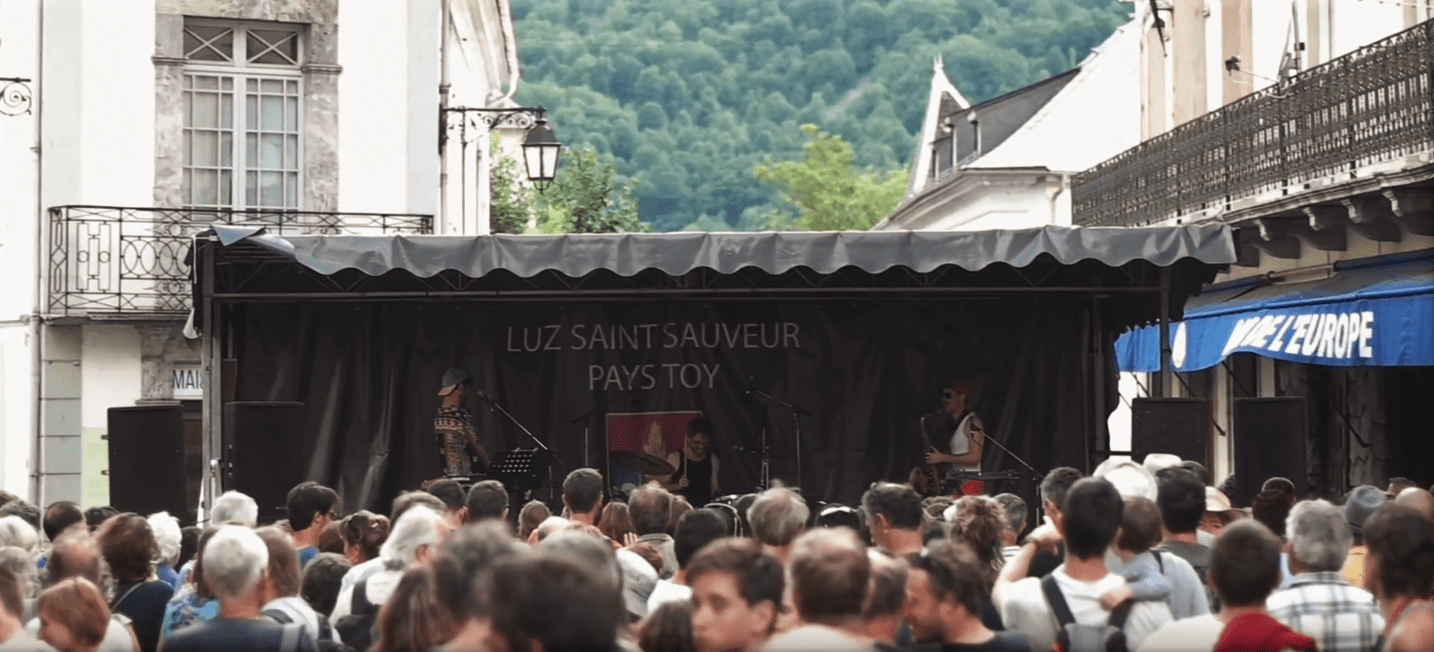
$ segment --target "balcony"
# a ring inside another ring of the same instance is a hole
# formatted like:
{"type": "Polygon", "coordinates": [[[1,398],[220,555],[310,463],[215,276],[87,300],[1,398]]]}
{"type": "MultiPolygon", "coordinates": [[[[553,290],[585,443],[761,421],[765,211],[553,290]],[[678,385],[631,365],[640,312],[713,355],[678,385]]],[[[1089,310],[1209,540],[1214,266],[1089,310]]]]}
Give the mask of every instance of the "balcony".
{"type": "Polygon", "coordinates": [[[50,208],[47,311],[53,316],[86,316],[100,318],[183,318],[191,309],[190,270],[188,256],[192,236],[213,224],[262,225],[275,234],[432,234],[433,220],[431,215],[282,211],[238,211],[65,205],[50,208]]]}
{"type": "MultiPolygon", "coordinates": [[[[1400,190],[1433,179],[1434,105],[1430,98],[1434,72],[1434,22],[1427,22],[1257,92],[1132,148],[1075,177],[1072,189],[1073,223],[1086,226],[1136,226],[1168,222],[1220,219],[1233,223],[1271,217],[1298,217],[1304,221],[1290,228],[1344,226],[1376,228],[1370,215],[1400,213],[1400,190]],[[1378,211],[1364,211],[1365,198],[1379,201],[1378,211]]],[[[1427,203],[1428,190],[1419,190],[1420,203],[1427,203]]],[[[1262,237],[1269,236],[1269,225],[1260,223],[1262,237]]],[[[1415,232],[1429,226],[1420,222],[1415,232]]]]}

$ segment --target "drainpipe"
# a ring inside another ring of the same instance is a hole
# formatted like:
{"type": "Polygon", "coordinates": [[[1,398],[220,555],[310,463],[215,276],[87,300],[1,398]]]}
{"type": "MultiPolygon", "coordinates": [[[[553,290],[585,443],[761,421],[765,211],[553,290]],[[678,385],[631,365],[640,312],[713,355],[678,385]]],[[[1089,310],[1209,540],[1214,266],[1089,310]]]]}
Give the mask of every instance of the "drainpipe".
{"type": "Polygon", "coordinates": [[[36,73],[36,91],[32,95],[34,110],[34,124],[35,182],[37,221],[35,228],[35,297],[32,312],[28,317],[28,337],[31,348],[31,380],[33,394],[30,409],[32,434],[30,462],[31,466],[31,497],[33,504],[44,505],[43,486],[44,455],[43,436],[43,339],[44,333],[42,312],[45,304],[44,287],[45,275],[44,236],[47,213],[43,206],[42,134],[44,77],[43,54],[45,0],[37,0],[36,73]]]}
{"type": "MultiPolygon", "coordinates": [[[[1057,224],[1059,196],[1066,190],[1070,177],[1068,174],[1062,174],[1057,176],[1057,182],[1054,192],[1050,193],[1050,217],[1049,224],[1057,224]]],[[[1069,226],[1069,222],[1062,225],[1069,226]]]]}
{"type": "Polygon", "coordinates": [[[435,233],[442,233],[447,230],[449,217],[449,154],[447,144],[447,112],[451,82],[447,62],[449,49],[451,45],[449,31],[451,20],[451,0],[441,0],[440,49],[438,57],[438,65],[440,70],[439,101],[440,110],[439,121],[440,184],[439,188],[440,198],[439,216],[435,223],[435,233]]]}

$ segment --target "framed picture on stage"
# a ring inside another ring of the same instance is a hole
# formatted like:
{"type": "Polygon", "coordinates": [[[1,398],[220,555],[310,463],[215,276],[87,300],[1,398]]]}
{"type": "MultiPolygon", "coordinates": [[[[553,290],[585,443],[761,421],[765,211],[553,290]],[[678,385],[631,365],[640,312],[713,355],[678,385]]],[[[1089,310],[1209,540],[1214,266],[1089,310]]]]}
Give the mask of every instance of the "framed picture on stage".
{"type": "MultiPolygon", "coordinates": [[[[642,452],[660,459],[666,459],[668,452],[681,450],[685,444],[687,423],[693,419],[702,416],[702,411],[679,411],[627,413],[610,413],[606,415],[607,453],[626,451],[642,452]]],[[[636,470],[627,469],[609,462],[608,476],[613,486],[625,491],[643,484],[646,478],[636,470]]]]}

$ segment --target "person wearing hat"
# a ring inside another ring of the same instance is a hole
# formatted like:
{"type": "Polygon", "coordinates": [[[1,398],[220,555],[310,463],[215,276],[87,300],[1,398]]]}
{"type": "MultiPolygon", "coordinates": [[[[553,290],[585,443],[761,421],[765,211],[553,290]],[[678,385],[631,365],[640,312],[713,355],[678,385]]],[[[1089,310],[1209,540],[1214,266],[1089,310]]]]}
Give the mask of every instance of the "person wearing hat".
{"type": "Polygon", "coordinates": [[[1346,499],[1344,507],[1345,516],[1353,534],[1353,544],[1340,572],[1353,587],[1365,587],[1365,560],[1368,550],[1364,538],[1364,527],[1367,521],[1388,502],[1388,495],[1378,488],[1370,485],[1362,485],[1351,490],[1346,499]]]}
{"type": "Polygon", "coordinates": [[[444,475],[449,476],[466,476],[476,472],[486,472],[489,463],[486,452],[477,434],[474,417],[466,408],[466,400],[471,390],[472,378],[464,369],[453,368],[444,373],[438,396],[442,398],[434,424],[436,441],[443,461],[444,475]]]}
{"type": "Polygon", "coordinates": [[[980,417],[968,408],[969,387],[959,381],[952,381],[942,389],[942,411],[951,419],[947,424],[955,424],[949,436],[948,452],[942,452],[931,446],[924,456],[927,464],[950,464],[946,479],[960,482],[960,495],[985,495],[984,482],[977,480],[961,480],[961,473],[980,473],[984,440],[984,427],[980,417]]]}

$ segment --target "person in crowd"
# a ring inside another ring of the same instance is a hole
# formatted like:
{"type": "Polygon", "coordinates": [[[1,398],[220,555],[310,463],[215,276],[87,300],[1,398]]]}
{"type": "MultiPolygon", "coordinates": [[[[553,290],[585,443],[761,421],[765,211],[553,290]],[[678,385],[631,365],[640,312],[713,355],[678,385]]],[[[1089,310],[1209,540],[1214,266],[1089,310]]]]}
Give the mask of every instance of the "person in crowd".
{"type": "Polygon", "coordinates": [[[0,508],[0,517],[14,516],[26,523],[30,529],[38,534],[42,526],[42,515],[39,507],[22,500],[10,503],[0,508]]]}
{"type": "MultiPolygon", "coordinates": [[[[1024,632],[1030,638],[1032,650],[1047,650],[1056,638],[1056,622],[1042,586],[1043,582],[1049,583],[1061,595],[1076,623],[1091,626],[1105,626],[1112,616],[1101,607],[1101,597],[1124,582],[1123,578],[1107,571],[1104,554],[1115,538],[1123,517],[1123,501],[1114,486],[1102,479],[1088,478],[1076,482],[1069,490],[1055,522],[1056,534],[1065,542],[1065,562],[1045,579],[1026,577],[1028,566],[1040,541],[1027,543],[1012,563],[1004,569],[994,591],[994,602],[999,605],[1002,619],[1007,628],[1024,632]]],[[[1128,645],[1136,649],[1149,634],[1172,620],[1169,608],[1161,602],[1137,602],[1131,607],[1123,628],[1128,645]]],[[[1196,507],[1203,507],[1203,499],[1196,507]]]]}
{"type": "Polygon", "coordinates": [[[210,512],[210,526],[218,526],[228,524],[240,525],[251,528],[257,527],[258,509],[257,502],[251,497],[240,492],[231,490],[222,494],[215,500],[210,512]]]}
{"type": "Polygon", "coordinates": [[[514,540],[506,524],[489,519],[484,522],[468,526],[458,531],[440,551],[433,564],[435,572],[435,587],[440,603],[452,610],[456,628],[453,636],[440,647],[435,652],[462,652],[486,649],[489,630],[488,607],[480,589],[493,565],[508,558],[528,554],[530,549],[514,540]]]}
{"type": "MultiPolygon", "coordinates": [[[[1109,562],[1113,556],[1120,569],[1115,571],[1125,577],[1133,589],[1129,594],[1133,599],[1154,598],[1160,591],[1142,592],[1135,588],[1144,580],[1149,581],[1151,570],[1162,578],[1161,584],[1169,587],[1168,596],[1164,600],[1177,620],[1210,613],[1210,603],[1201,580],[1191,565],[1180,557],[1155,549],[1161,543],[1163,536],[1161,516],[1156,503],[1144,498],[1129,498],[1125,500],[1121,531],[1113,548],[1113,555],[1106,556],[1109,562]],[[1144,565],[1145,569],[1131,569],[1132,562],[1144,565]]],[[[1108,593],[1105,607],[1112,608],[1120,600],[1111,600],[1108,593]]]]}
{"type": "Polygon", "coordinates": [[[441,478],[428,485],[426,491],[442,501],[444,505],[443,513],[445,517],[454,528],[461,527],[466,520],[466,495],[461,484],[456,480],[448,478],[441,478]]]}
{"type": "Polygon", "coordinates": [[[556,516],[551,516],[546,519],[532,532],[526,542],[533,545],[541,542],[550,536],[573,526],[571,522],[566,519],[556,516]]]}
{"type": "Polygon", "coordinates": [[[1294,630],[1313,638],[1322,652],[1369,652],[1385,623],[1372,595],[1361,588],[1350,586],[1340,573],[1352,544],[1352,534],[1341,509],[1323,500],[1307,500],[1294,505],[1288,515],[1286,529],[1290,569],[1293,575],[1289,588],[1276,592],[1266,600],[1266,609],[1271,617],[1294,630]]]}
{"type": "Polygon", "coordinates": [[[268,553],[264,590],[266,600],[261,610],[262,615],[281,624],[297,623],[301,625],[305,635],[316,640],[334,640],[327,622],[299,596],[302,577],[297,552],[288,535],[274,527],[265,527],[255,531],[264,543],[268,553]]]}
{"type": "Polygon", "coordinates": [[[390,535],[390,523],[387,517],[373,513],[367,510],[360,510],[343,519],[340,523],[340,532],[343,542],[343,554],[354,567],[379,557],[380,548],[390,535]]]}
{"type": "Polygon", "coordinates": [[[465,502],[466,509],[465,516],[466,523],[473,524],[488,520],[507,521],[509,508],[509,496],[507,491],[501,483],[495,480],[485,480],[474,484],[469,490],[465,502]]]}
{"type": "Polygon", "coordinates": [[[990,497],[982,496],[963,496],[954,503],[951,521],[951,538],[966,543],[981,561],[989,581],[988,586],[993,585],[997,574],[1003,563],[1003,558],[999,554],[1001,543],[1001,533],[1006,528],[1005,517],[1001,510],[1000,504],[990,497]]]}
{"type": "MultiPolygon", "coordinates": [[[[77,503],[70,501],[58,501],[50,504],[46,509],[42,521],[42,528],[46,539],[52,543],[58,540],[62,533],[74,526],[84,523],[84,513],[77,503]]],[[[47,564],[48,555],[41,557],[38,561],[38,566],[43,569],[47,564]]]]}
{"type": "Polygon", "coordinates": [[[599,529],[609,540],[620,545],[627,545],[630,540],[635,540],[637,535],[627,503],[612,502],[603,507],[599,523],[599,529]]]}
{"type": "Polygon", "coordinates": [[[942,650],[968,650],[972,652],[1028,652],[1032,649],[1026,635],[1018,631],[992,631],[983,624],[981,616],[982,605],[986,600],[986,575],[980,561],[966,544],[952,541],[936,541],[922,554],[912,554],[907,557],[910,568],[906,583],[905,621],[910,624],[913,637],[917,642],[939,644],[942,650]]]}
{"type": "Polygon", "coordinates": [[[300,566],[305,566],[318,552],[319,537],[326,526],[339,518],[337,511],[339,503],[338,494],[331,489],[313,481],[307,481],[296,486],[288,493],[286,505],[289,524],[293,531],[293,542],[298,551],[300,566]]]}
{"type": "Polygon", "coordinates": [[[204,581],[217,597],[221,606],[219,617],[211,622],[196,625],[174,633],[165,643],[166,652],[277,652],[281,650],[294,650],[298,652],[317,652],[316,642],[304,633],[299,624],[282,625],[260,615],[266,599],[266,571],[269,562],[266,544],[253,530],[240,526],[226,525],[219,527],[203,547],[204,581]]]}
{"type": "Polygon", "coordinates": [[[1294,497],[1281,491],[1272,489],[1261,492],[1251,499],[1251,514],[1254,519],[1259,521],[1278,537],[1283,540],[1286,535],[1285,529],[1290,510],[1294,504],[1294,497]]]}
{"type": "Polygon", "coordinates": [[[785,564],[793,541],[804,531],[811,512],[805,501],[793,490],[783,487],[774,487],[761,493],[747,511],[753,537],[785,564]]]}
{"type": "Polygon", "coordinates": [[[1032,536],[1038,540],[1055,542],[1040,549],[1030,564],[1029,573],[1030,577],[1045,577],[1061,564],[1065,556],[1064,543],[1060,541],[1054,525],[1069,490],[1084,475],[1079,471],[1070,467],[1058,467],[1049,471],[1042,481],[1039,490],[1046,521],[1032,532],[1032,536]],[[1037,538],[1038,531],[1044,535],[1037,538]]]}
{"type": "Polygon", "coordinates": [[[755,541],[744,539],[723,539],[707,546],[695,556],[687,570],[687,580],[693,591],[692,604],[693,608],[692,623],[694,641],[699,652],[757,652],[773,633],[782,602],[785,585],[784,573],[781,561],[755,541]]]}
{"type": "Polygon", "coordinates": [[[702,509],[689,512],[678,525],[674,537],[674,550],[679,569],[670,580],[659,580],[648,599],[647,608],[649,613],[665,602],[687,600],[691,598],[691,591],[685,580],[685,569],[697,552],[710,543],[726,536],[727,530],[726,524],[718,514],[711,510],[702,509]]]}
{"type": "Polygon", "coordinates": [[[672,495],[668,523],[665,531],[670,535],[675,535],[675,531],[677,524],[683,516],[692,511],[693,507],[684,497],[677,495],[672,495]]]}
{"type": "Polygon", "coordinates": [[[1392,505],[1381,509],[1365,523],[1365,538],[1369,553],[1365,560],[1365,586],[1378,600],[1386,622],[1376,649],[1393,652],[1434,650],[1434,587],[1429,579],[1434,576],[1434,531],[1418,512],[1400,505],[1392,505]]]}
{"type": "MultiPolygon", "coordinates": [[[[93,535],[84,527],[73,527],[66,530],[53,545],[46,575],[46,588],[71,578],[83,578],[96,587],[104,586],[103,565],[98,545],[93,535]]],[[[100,648],[105,652],[134,652],[139,649],[139,645],[129,625],[118,618],[111,618],[107,624],[105,638],[100,648]]],[[[30,636],[38,636],[40,620],[36,617],[29,620],[26,627],[30,636]]]]}
{"type": "Polygon", "coordinates": [[[330,553],[337,554],[343,554],[345,549],[345,543],[341,531],[341,521],[331,521],[323,530],[320,534],[317,546],[318,554],[330,553]]]}
{"type": "MultiPolygon", "coordinates": [[[[53,649],[49,645],[42,643],[29,633],[24,626],[24,594],[17,576],[7,568],[0,568],[0,652],[41,652],[53,649]]],[[[99,600],[103,607],[103,597],[99,600]]]]}
{"type": "Polygon", "coordinates": [[[773,637],[763,649],[772,651],[793,650],[873,650],[871,641],[865,638],[865,623],[863,615],[870,579],[870,561],[865,548],[850,529],[816,529],[803,534],[792,544],[789,569],[792,585],[792,597],[801,625],[773,637]]]}
{"type": "Polygon", "coordinates": [[[1217,537],[1225,525],[1234,520],[1249,516],[1242,510],[1233,509],[1229,498],[1218,489],[1207,485],[1205,489],[1206,495],[1206,508],[1196,536],[1200,542],[1209,545],[1213,544],[1213,537],[1217,537]]]}
{"type": "Polygon", "coordinates": [[[750,519],[749,511],[751,507],[757,500],[759,494],[753,493],[740,495],[733,504],[739,516],[742,530],[747,537],[751,537],[752,530],[750,519]]]}
{"type": "Polygon", "coordinates": [[[366,564],[355,566],[345,577],[345,584],[340,593],[330,620],[337,625],[344,617],[353,614],[361,616],[371,613],[376,614],[397,586],[405,570],[415,565],[427,564],[437,551],[443,531],[447,529],[447,523],[440,512],[421,504],[406,510],[394,524],[393,531],[381,548],[378,564],[365,568],[366,564]],[[355,594],[360,584],[364,587],[364,601],[355,600],[355,594]],[[368,603],[355,605],[357,601],[368,603]]]}
{"type": "Polygon", "coordinates": [[[617,585],[599,569],[590,567],[564,549],[544,545],[530,554],[508,557],[496,563],[483,579],[483,594],[488,598],[487,607],[493,639],[509,651],[554,652],[569,650],[616,650],[619,626],[623,619],[617,585]],[[544,578],[540,583],[532,579],[544,578]]]}
{"type": "Polygon", "coordinates": [[[924,520],[921,496],[909,485],[883,482],[875,484],[863,494],[861,502],[871,539],[879,549],[893,556],[901,556],[920,551],[923,547],[921,528],[924,520]]]}
{"type": "Polygon", "coordinates": [[[1389,482],[1386,494],[1391,500],[1396,498],[1405,489],[1419,486],[1412,479],[1405,477],[1392,477],[1389,482]]]}
{"type": "Polygon", "coordinates": [[[446,510],[443,502],[431,494],[424,491],[406,491],[400,493],[394,500],[390,511],[389,518],[391,524],[396,524],[399,518],[410,509],[420,506],[424,506],[441,515],[446,510]]]}
{"type": "Polygon", "coordinates": [[[333,553],[320,553],[304,568],[300,586],[300,597],[317,613],[327,618],[332,612],[337,600],[343,577],[352,567],[348,559],[341,555],[333,553]]]}
{"type": "Polygon", "coordinates": [[[1159,549],[1185,561],[1191,566],[1205,587],[1211,608],[1215,607],[1213,591],[1209,590],[1208,573],[1211,547],[1201,542],[1197,532],[1207,507],[1205,487],[1194,473],[1178,467],[1163,470],[1158,476],[1158,488],[1156,504],[1159,509],[1163,526],[1163,541],[1159,549]]]}
{"type": "Polygon", "coordinates": [[[518,537],[520,541],[527,541],[542,523],[552,517],[550,510],[545,504],[537,500],[531,500],[522,507],[519,516],[519,533],[518,537]]]}
{"type": "Polygon", "coordinates": [[[1312,652],[1318,648],[1313,640],[1282,625],[1266,612],[1266,600],[1280,583],[1279,551],[1281,543],[1264,525],[1253,519],[1243,519],[1230,524],[1222,532],[1211,555],[1210,582],[1218,594],[1221,607],[1217,614],[1200,616],[1174,622],[1147,638],[1137,649],[1141,652],[1194,652],[1204,650],[1224,652],[1251,652],[1278,651],[1312,652]]]}
{"type": "Polygon", "coordinates": [[[24,597],[22,604],[22,621],[27,620],[34,617],[35,599],[40,589],[39,580],[39,572],[34,555],[24,549],[12,546],[0,547],[0,568],[6,568],[14,574],[24,597]]]}
{"type": "Polygon", "coordinates": [[[84,578],[72,577],[47,588],[40,596],[38,605],[39,623],[39,639],[62,652],[97,652],[104,641],[107,627],[111,614],[100,589],[84,578]]]}
{"type": "Polygon", "coordinates": [[[1365,562],[1368,550],[1365,541],[1364,527],[1367,521],[1389,501],[1384,492],[1373,486],[1361,485],[1351,490],[1345,500],[1344,509],[1346,520],[1350,527],[1353,537],[1353,543],[1341,573],[1352,586],[1367,587],[1365,580],[1365,562]]]}
{"type": "Polygon", "coordinates": [[[154,533],[159,552],[159,556],[155,566],[156,577],[170,585],[173,590],[178,590],[180,584],[177,566],[182,534],[178,519],[165,512],[150,515],[147,519],[154,533]]]}
{"type": "Polygon", "coordinates": [[[84,511],[85,519],[88,529],[93,533],[106,521],[119,513],[114,507],[108,506],[96,506],[88,508],[84,511]]]}
{"type": "MultiPolygon", "coordinates": [[[[1102,607],[1111,612],[1127,600],[1144,601],[1161,601],[1170,606],[1173,584],[1162,572],[1163,560],[1152,549],[1161,542],[1162,535],[1158,508],[1149,500],[1141,496],[1125,497],[1121,525],[1110,551],[1114,554],[1107,555],[1107,566],[1110,571],[1122,576],[1128,582],[1101,596],[1102,607]]],[[[1199,589],[1197,578],[1195,589],[1199,589]]],[[[1203,591],[1200,596],[1203,602],[1203,591]]]]}
{"type": "Polygon", "coordinates": [[[14,515],[0,517],[0,546],[11,546],[20,548],[30,553],[38,553],[39,545],[39,532],[22,518],[14,515]]]}
{"type": "Polygon", "coordinates": [[[1009,562],[1019,550],[1019,541],[1026,528],[1029,515],[1027,503],[1020,497],[1010,493],[1002,493],[995,496],[994,500],[1001,505],[1005,518],[1005,526],[1001,534],[1001,553],[1004,564],[1009,562]]]}
{"type": "Polygon", "coordinates": [[[396,588],[381,610],[377,620],[378,637],[368,652],[426,652],[435,646],[453,638],[457,631],[457,623],[450,608],[440,603],[435,584],[435,570],[426,566],[415,566],[404,573],[396,588]]]}
{"type": "Polygon", "coordinates": [[[898,633],[902,628],[909,570],[905,561],[874,549],[867,549],[870,562],[870,577],[867,597],[863,609],[864,637],[887,649],[896,648],[898,633]]]}
{"type": "Polygon", "coordinates": [[[131,619],[133,630],[143,652],[151,652],[157,649],[167,604],[174,594],[174,589],[168,584],[154,577],[154,561],[159,555],[158,545],[149,522],[142,516],[132,513],[123,513],[110,518],[99,529],[96,537],[101,553],[115,583],[114,596],[110,604],[110,609],[131,619]]]}
{"type": "Polygon", "coordinates": [[[1271,490],[1276,490],[1284,492],[1292,498],[1297,498],[1295,486],[1293,482],[1287,478],[1276,476],[1268,479],[1262,484],[1259,493],[1271,490]]]}
{"type": "Polygon", "coordinates": [[[861,515],[857,510],[845,505],[837,504],[831,504],[821,509],[817,515],[816,520],[817,527],[828,528],[846,528],[856,531],[862,530],[861,515]]]}
{"type": "Polygon", "coordinates": [[[685,599],[664,603],[651,613],[640,625],[637,630],[638,647],[643,652],[697,652],[696,643],[694,639],[692,625],[692,602],[685,599]]]}
{"type": "Polygon", "coordinates": [[[594,526],[598,524],[603,504],[603,493],[604,481],[600,473],[590,467],[573,470],[565,479],[562,486],[562,500],[568,512],[567,518],[574,522],[594,526]]]}
{"type": "Polygon", "coordinates": [[[635,490],[629,498],[628,504],[639,542],[650,543],[661,553],[664,563],[663,568],[659,573],[660,579],[670,579],[676,572],[678,567],[672,538],[666,531],[672,508],[671,494],[658,486],[650,484],[635,490]]]}
{"type": "Polygon", "coordinates": [[[200,623],[210,622],[218,618],[220,604],[204,579],[203,568],[204,548],[216,532],[218,528],[209,528],[202,533],[197,542],[196,554],[185,584],[175,594],[166,606],[161,632],[162,639],[167,640],[175,632],[200,623]]]}
{"type": "Polygon", "coordinates": [[[1404,489],[1394,497],[1394,503],[1414,510],[1434,525],[1434,495],[1422,488],[1410,486],[1404,489]]]}

